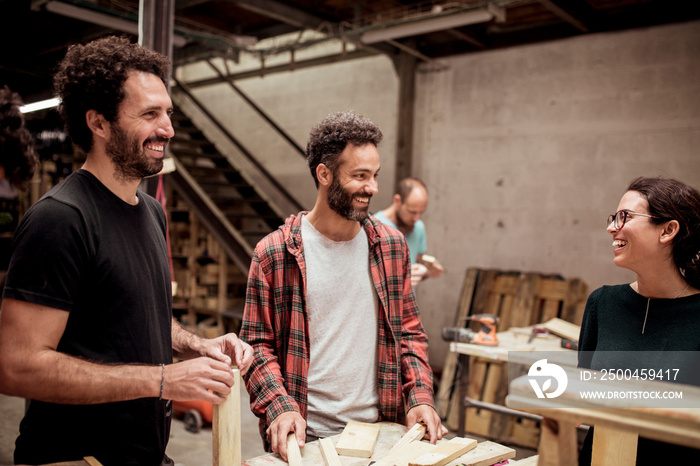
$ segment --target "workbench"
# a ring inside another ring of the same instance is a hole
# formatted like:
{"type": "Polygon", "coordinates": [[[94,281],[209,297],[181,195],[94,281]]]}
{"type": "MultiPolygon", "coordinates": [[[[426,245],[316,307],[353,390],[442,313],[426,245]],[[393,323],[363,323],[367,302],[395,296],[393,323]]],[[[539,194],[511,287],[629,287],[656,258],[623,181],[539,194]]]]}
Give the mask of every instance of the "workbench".
{"type": "Polygon", "coordinates": [[[460,371],[456,389],[458,393],[457,402],[459,403],[458,436],[473,434],[491,438],[501,442],[512,443],[531,448],[537,448],[539,441],[539,428],[536,421],[499,414],[487,409],[480,409],[463,404],[466,399],[473,399],[491,405],[505,406],[505,398],[507,391],[507,365],[508,361],[518,363],[525,372],[528,367],[542,356],[545,351],[550,361],[565,366],[577,366],[577,351],[561,347],[562,338],[552,333],[535,333],[532,339],[533,329],[538,326],[513,327],[508,330],[497,333],[498,346],[489,346],[458,342],[450,342],[450,351],[458,355],[460,371]]]}
{"type": "MultiPolygon", "coordinates": [[[[359,458],[344,456],[339,456],[342,466],[366,466],[372,461],[377,461],[386,456],[394,444],[399,440],[406,430],[406,425],[381,421],[379,435],[372,456],[368,458],[359,458]]],[[[463,465],[468,466],[486,466],[515,457],[515,450],[511,448],[490,441],[478,442],[476,448],[446,465],[451,466],[463,465]]],[[[301,450],[302,461],[305,466],[325,466],[321,453],[318,440],[306,444],[301,450]]],[[[278,454],[269,453],[261,456],[243,461],[242,466],[287,466],[288,464],[278,454]]],[[[336,444],[341,434],[339,434],[329,438],[336,444]]],[[[438,443],[448,441],[443,439],[438,443]]]]}
{"type": "Polygon", "coordinates": [[[563,367],[568,379],[568,385],[561,395],[551,399],[540,399],[535,397],[527,376],[517,378],[510,383],[507,406],[537,414],[554,422],[542,422],[542,440],[538,449],[540,465],[577,464],[577,447],[575,433],[576,425],[580,423],[595,426],[592,465],[630,466],[635,464],[638,436],[696,448],[700,443],[700,387],[666,382],[644,380],[603,380],[602,372],[586,370],[589,380],[582,380],[579,369],[563,367]],[[581,399],[580,391],[616,392],[669,391],[682,391],[682,399],[668,401],[641,399],[581,399]]]}

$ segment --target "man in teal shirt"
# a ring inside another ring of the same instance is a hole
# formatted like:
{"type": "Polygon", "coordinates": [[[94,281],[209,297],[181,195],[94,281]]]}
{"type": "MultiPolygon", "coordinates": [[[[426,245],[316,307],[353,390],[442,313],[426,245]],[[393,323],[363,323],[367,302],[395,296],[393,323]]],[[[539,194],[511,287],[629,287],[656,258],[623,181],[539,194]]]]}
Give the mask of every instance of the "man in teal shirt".
{"type": "Polygon", "coordinates": [[[420,218],[427,208],[428,200],[427,188],[423,182],[417,178],[409,177],[400,181],[396,192],[393,197],[392,204],[385,209],[374,214],[375,218],[384,223],[396,228],[403,233],[410,250],[412,269],[412,283],[415,287],[422,279],[429,277],[436,278],[442,275],[444,269],[434,257],[424,254],[427,249],[426,232],[424,223],[420,218]]]}

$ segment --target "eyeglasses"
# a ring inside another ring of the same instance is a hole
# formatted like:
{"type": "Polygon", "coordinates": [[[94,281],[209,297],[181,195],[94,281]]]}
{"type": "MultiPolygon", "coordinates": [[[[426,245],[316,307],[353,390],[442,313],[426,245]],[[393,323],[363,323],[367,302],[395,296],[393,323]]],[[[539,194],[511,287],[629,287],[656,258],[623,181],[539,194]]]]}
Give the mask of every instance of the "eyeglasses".
{"type": "Polygon", "coordinates": [[[607,220],[607,227],[614,223],[614,229],[619,230],[623,228],[630,215],[636,215],[651,218],[659,218],[654,216],[646,214],[640,213],[635,212],[627,210],[620,210],[615,213],[610,215],[607,220]]]}

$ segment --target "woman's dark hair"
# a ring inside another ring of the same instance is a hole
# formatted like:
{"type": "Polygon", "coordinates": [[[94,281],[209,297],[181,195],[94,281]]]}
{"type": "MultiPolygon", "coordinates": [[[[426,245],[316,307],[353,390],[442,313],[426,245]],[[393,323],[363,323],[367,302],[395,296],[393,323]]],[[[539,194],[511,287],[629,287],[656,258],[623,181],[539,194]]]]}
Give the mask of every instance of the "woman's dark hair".
{"type": "Polygon", "coordinates": [[[167,57],[154,51],[130,42],[126,37],[109,36],[82,45],[78,44],[70,46],[54,77],[54,85],[57,95],[61,100],[59,111],[65,122],[66,130],[73,142],[84,151],[89,152],[92,146],[92,134],[85,121],[86,112],[92,109],[104,116],[110,122],[114,122],[117,116],[119,106],[125,97],[123,85],[131,71],[139,71],[154,74],[167,86],[170,78],[170,63],[167,57]]]}
{"type": "Polygon", "coordinates": [[[0,89],[0,164],[5,168],[5,176],[12,186],[25,190],[27,183],[32,177],[38,162],[38,158],[35,149],[33,137],[26,126],[24,117],[20,110],[22,103],[19,95],[6,87],[0,89]]]}
{"type": "Polygon", "coordinates": [[[340,155],[349,143],[359,147],[369,143],[378,146],[384,137],[377,125],[365,117],[352,112],[339,112],[328,116],[314,127],[311,131],[306,151],[308,164],[317,188],[319,184],[316,172],[318,165],[322,163],[335,174],[339,166],[338,161],[340,155]]]}
{"type": "Polygon", "coordinates": [[[657,224],[671,220],[679,221],[679,231],[673,242],[673,258],[674,262],[690,285],[696,288],[700,288],[700,192],[693,188],[677,180],[658,177],[654,178],[640,177],[631,182],[626,190],[638,192],[644,196],[648,203],[650,215],[657,217],[649,220],[657,224]]]}

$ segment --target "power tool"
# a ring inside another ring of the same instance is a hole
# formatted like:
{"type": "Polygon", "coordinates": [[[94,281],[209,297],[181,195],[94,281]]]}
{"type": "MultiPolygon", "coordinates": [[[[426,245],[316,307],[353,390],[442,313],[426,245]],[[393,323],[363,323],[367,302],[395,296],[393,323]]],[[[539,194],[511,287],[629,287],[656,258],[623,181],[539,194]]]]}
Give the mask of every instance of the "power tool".
{"type": "Polygon", "coordinates": [[[489,314],[475,314],[465,318],[464,321],[473,321],[481,324],[479,331],[477,332],[467,327],[444,327],[442,331],[442,337],[444,341],[453,342],[460,342],[491,346],[498,346],[498,341],[496,333],[499,317],[489,314]]]}

